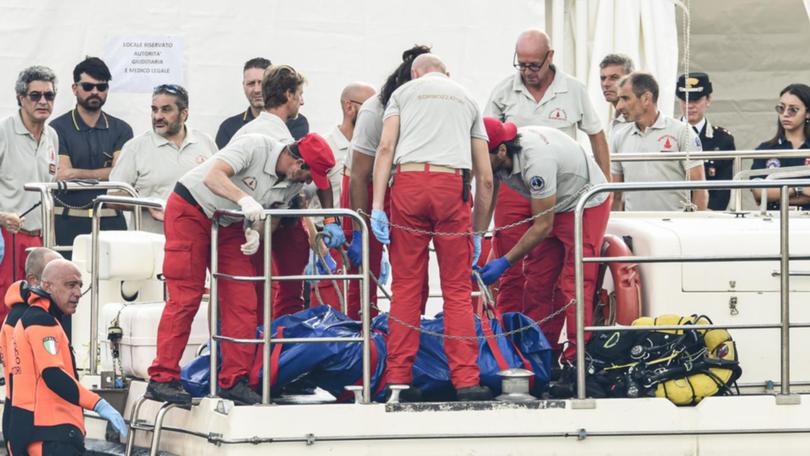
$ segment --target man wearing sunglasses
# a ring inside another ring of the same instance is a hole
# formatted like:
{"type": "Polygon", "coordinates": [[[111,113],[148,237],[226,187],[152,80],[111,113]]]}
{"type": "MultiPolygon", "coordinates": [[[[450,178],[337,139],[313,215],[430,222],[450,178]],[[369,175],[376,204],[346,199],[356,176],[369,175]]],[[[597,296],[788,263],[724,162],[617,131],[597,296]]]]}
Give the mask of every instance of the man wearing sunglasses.
{"type": "MultiPolygon", "coordinates": [[[[265,106],[262,91],[262,82],[265,71],[271,64],[270,60],[260,57],[249,59],[244,65],[242,86],[249,105],[248,109],[223,121],[218,130],[216,137],[216,144],[221,150],[241,127],[259,117],[264,110],[265,106]]],[[[287,119],[286,125],[292,135],[296,140],[301,138],[309,132],[309,125],[307,120],[300,112],[297,116],[287,119]]]]}
{"type": "MultiPolygon", "coordinates": [[[[0,296],[4,296],[11,283],[24,277],[24,266],[26,258],[26,249],[42,246],[41,233],[42,222],[40,210],[36,207],[40,199],[37,193],[24,191],[24,184],[32,182],[49,182],[54,180],[57,172],[58,137],[56,131],[45,123],[51,114],[56,93],[56,75],[50,68],[42,66],[32,66],[20,72],[15,84],[15,90],[19,110],[0,121],[0,224],[6,252],[0,266],[0,296]]],[[[0,320],[4,319],[8,308],[0,305],[0,320]]]]}
{"type": "MultiPolygon", "coordinates": [[[[58,180],[85,180],[108,181],[113,161],[125,143],[133,137],[132,128],[126,122],[110,115],[102,110],[109,92],[110,71],[106,64],[98,57],[88,57],[74,67],[72,91],[76,99],[75,107],[52,121],[50,125],[56,130],[59,136],[59,155],[58,180]]],[[[65,192],[56,194],[55,223],[57,245],[71,245],[77,235],[91,233],[92,209],[93,199],[105,191],[88,190],[76,192],[65,192]]],[[[111,209],[101,209],[101,230],[126,230],[126,222],[120,213],[111,209]]],[[[66,259],[71,259],[71,251],[63,253],[66,259]]]]}
{"type": "MultiPolygon", "coordinates": [[[[141,197],[155,198],[165,202],[169,197],[176,182],[182,175],[207,159],[218,151],[216,145],[210,136],[186,125],[189,115],[189,94],[182,86],[175,84],[163,84],[154,88],[151,107],[152,130],[132,139],[125,144],[110,174],[110,180],[128,183],[136,189],[141,197]]],[[[163,233],[163,212],[156,209],[143,210],[142,229],[161,234],[163,233]]]]}
{"type": "MultiPolygon", "coordinates": [[[[681,74],[677,80],[676,93],[682,115],[681,120],[689,123],[698,135],[704,151],[731,151],[736,150],[733,136],[724,128],[712,124],[705,115],[707,110],[711,103],[713,88],[708,74],[700,72],[681,74]]],[[[731,180],[733,176],[733,160],[723,160],[709,159],[704,162],[705,176],[707,180],[731,180]]],[[[710,190],[708,207],[712,210],[725,211],[728,205],[730,197],[730,189],[710,190]]]]}
{"type": "MultiPolygon", "coordinates": [[[[584,84],[562,71],[553,64],[554,54],[548,35],[540,30],[527,30],[518,37],[513,58],[516,73],[506,78],[495,87],[484,111],[485,116],[511,122],[520,127],[537,125],[558,128],[576,140],[578,129],[588,135],[594,157],[604,175],[610,180],[610,162],[607,142],[602,123],[589,98],[584,84]]],[[[529,202],[507,186],[501,186],[495,208],[494,220],[496,228],[505,226],[532,216],[529,202]]],[[[522,261],[514,265],[502,277],[496,304],[505,311],[518,311],[521,306],[525,279],[522,261]]],[[[528,224],[521,224],[513,228],[495,233],[493,241],[493,251],[496,256],[501,256],[512,249],[528,228],[528,224]]]]}

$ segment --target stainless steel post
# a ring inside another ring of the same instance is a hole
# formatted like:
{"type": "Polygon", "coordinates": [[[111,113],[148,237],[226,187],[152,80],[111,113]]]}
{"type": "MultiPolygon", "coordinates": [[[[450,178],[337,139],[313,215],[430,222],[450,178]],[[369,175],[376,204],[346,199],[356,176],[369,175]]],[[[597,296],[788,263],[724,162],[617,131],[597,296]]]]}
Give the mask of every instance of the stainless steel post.
{"type": "Polygon", "coordinates": [[[271,380],[271,374],[270,361],[271,357],[272,301],[271,285],[272,281],[272,218],[268,215],[264,223],[264,231],[263,235],[264,239],[263,260],[265,276],[263,284],[263,329],[262,364],[263,368],[262,391],[262,404],[270,404],[271,394],[270,390],[271,380]]]}
{"type": "MultiPolygon", "coordinates": [[[[789,266],[789,187],[785,185],[780,187],[780,249],[781,259],[780,263],[781,279],[780,284],[781,306],[781,382],[780,390],[781,394],[786,395],[790,394],[790,321],[789,301],[790,297],[789,266]]],[[[764,193],[762,199],[766,199],[764,193]]]]}
{"type": "MultiPolygon", "coordinates": [[[[99,293],[99,243],[100,223],[99,210],[102,204],[94,204],[95,209],[91,223],[91,297],[90,320],[90,338],[88,362],[90,375],[96,375],[98,366],[97,357],[99,349],[98,335],[99,293]]],[[[43,198],[43,202],[47,200],[47,198],[43,198]]]]}
{"type": "MultiPolygon", "coordinates": [[[[734,189],[733,192],[735,196],[734,207],[735,212],[740,212],[742,209],[742,193],[741,189],[734,189]]],[[[732,176],[735,176],[742,171],[742,160],[740,156],[735,156],[733,160],[733,171],[732,176]]]]}
{"type": "Polygon", "coordinates": [[[583,246],[583,228],[582,224],[585,204],[595,192],[598,187],[587,192],[579,198],[575,211],[574,238],[575,272],[576,326],[576,363],[577,385],[577,398],[583,401],[586,397],[585,382],[585,332],[584,281],[583,246]]]}
{"type": "Polygon", "coordinates": [[[218,343],[216,337],[218,334],[218,280],[217,276],[218,272],[218,246],[217,242],[218,238],[219,225],[216,216],[212,218],[210,248],[210,271],[211,275],[209,301],[209,329],[210,369],[209,380],[210,384],[209,397],[217,397],[218,373],[217,365],[218,343]]]}
{"type": "Polygon", "coordinates": [[[370,334],[370,320],[369,271],[369,231],[364,219],[356,214],[355,216],[360,225],[362,236],[362,277],[360,285],[361,290],[362,328],[363,345],[362,350],[363,362],[362,366],[363,386],[363,403],[367,404],[371,402],[371,369],[370,334]]]}

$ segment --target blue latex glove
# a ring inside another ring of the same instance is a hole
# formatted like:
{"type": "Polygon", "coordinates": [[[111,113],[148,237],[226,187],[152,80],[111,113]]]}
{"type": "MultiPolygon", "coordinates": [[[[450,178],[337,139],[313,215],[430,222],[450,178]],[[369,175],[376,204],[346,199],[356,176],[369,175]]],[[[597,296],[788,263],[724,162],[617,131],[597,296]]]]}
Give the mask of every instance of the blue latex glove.
{"type": "Polygon", "coordinates": [[[474,250],[473,248],[473,255],[472,266],[476,266],[480,257],[482,246],[482,235],[478,234],[473,234],[472,238],[474,250]]]}
{"type": "Polygon", "coordinates": [[[104,399],[100,399],[95,406],[93,410],[100,416],[110,422],[115,430],[124,438],[126,438],[129,430],[123,418],[118,411],[114,408],[104,399]]]}
{"type": "Polygon", "coordinates": [[[323,231],[328,235],[324,237],[324,242],[328,248],[336,248],[340,246],[346,242],[345,234],[340,226],[336,223],[329,223],[324,225],[323,231]]]}
{"type": "Polygon", "coordinates": [[[332,274],[336,271],[337,267],[335,260],[334,260],[331,255],[328,251],[324,258],[328,266],[329,270],[325,269],[321,261],[320,261],[312,250],[310,250],[310,257],[305,270],[305,275],[314,275],[313,264],[317,268],[318,274],[323,275],[332,274]]]}
{"type": "Polygon", "coordinates": [[[380,243],[387,245],[390,244],[390,231],[388,218],[384,211],[377,209],[373,209],[371,215],[371,226],[373,233],[380,243]]]}
{"type": "Polygon", "coordinates": [[[347,255],[354,266],[358,266],[362,263],[362,235],[360,230],[353,230],[352,235],[352,240],[347,250],[347,255]]]}
{"type": "Polygon", "coordinates": [[[387,249],[384,249],[382,253],[381,260],[379,280],[380,284],[386,284],[390,276],[391,270],[391,266],[389,260],[389,255],[387,249]]]}
{"type": "Polygon", "coordinates": [[[0,261],[1,263],[4,257],[5,246],[3,237],[2,236],[2,229],[0,229],[0,261]]]}
{"type": "Polygon", "coordinates": [[[497,281],[500,276],[511,266],[508,260],[503,256],[487,263],[484,267],[479,270],[479,273],[485,285],[489,285],[497,281]]]}

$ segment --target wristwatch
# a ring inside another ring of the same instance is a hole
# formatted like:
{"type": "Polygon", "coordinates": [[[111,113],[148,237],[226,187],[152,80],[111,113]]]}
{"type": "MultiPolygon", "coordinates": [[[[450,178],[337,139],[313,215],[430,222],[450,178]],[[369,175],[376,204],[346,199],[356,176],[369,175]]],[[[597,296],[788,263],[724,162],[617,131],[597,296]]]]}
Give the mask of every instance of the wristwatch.
{"type": "Polygon", "coordinates": [[[794,187],[794,196],[797,197],[802,196],[803,192],[803,188],[801,187],[794,187]]]}

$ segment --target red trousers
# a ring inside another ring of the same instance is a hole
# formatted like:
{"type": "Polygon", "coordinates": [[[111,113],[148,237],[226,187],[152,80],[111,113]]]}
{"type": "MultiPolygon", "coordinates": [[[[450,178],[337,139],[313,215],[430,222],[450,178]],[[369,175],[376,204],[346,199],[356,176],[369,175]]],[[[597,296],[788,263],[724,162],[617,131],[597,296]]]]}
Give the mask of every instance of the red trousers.
{"type": "MultiPolygon", "coordinates": [[[[309,250],[309,243],[307,233],[300,218],[286,224],[279,224],[272,236],[272,272],[274,276],[299,275],[303,273],[308,260],[309,250]]],[[[281,281],[272,283],[272,292],[273,318],[297,312],[304,309],[303,291],[303,281],[281,281]]],[[[264,314],[263,282],[256,282],[257,306],[256,310],[258,321],[262,323],[264,314]]],[[[262,242],[257,253],[251,256],[250,258],[258,275],[264,275],[263,254],[264,246],[262,242]]]]}
{"type": "MultiPolygon", "coordinates": [[[[156,358],[148,371],[151,379],[160,382],[179,380],[179,361],[187,344],[193,319],[197,312],[204,291],[206,270],[210,265],[211,220],[197,207],[172,192],[166,205],[164,227],[166,239],[163,270],[169,295],[158,328],[156,358]]],[[[257,325],[255,305],[256,297],[253,283],[220,279],[218,283],[220,322],[220,334],[236,338],[255,338],[257,325]]],[[[218,241],[219,271],[227,274],[247,276],[255,275],[255,270],[249,258],[241,252],[240,246],[246,240],[240,223],[220,228],[218,241]]],[[[240,345],[221,341],[222,364],[219,376],[219,385],[223,388],[230,388],[239,377],[247,377],[256,347],[252,345],[240,345]]]]}
{"type": "MultiPolygon", "coordinates": [[[[383,246],[369,230],[369,251],[370,273],[379,279],[381,268],[381,261],[383,250],[383,246]]],[[[360,312],[360,281],[354,280],[349,283],[348,300],[348,315],[355,320],[359,320],[360,312]]],[[[378,315],[377,305],[378,287],[374,281],[370,278],[369,293],[371,308],[370,314],[372,318],[378,315]]],[[[341,194],[341,208],[351,208],[349,197],[350,189],[350,177],[343,175],[343,190],[341,194]]],[[[424,313],[429,293],[428,272],[426,268],[421,308],[424,313]]],[[[351,242],[353,227],[351,219],[343,218],[343,227],[348,241],[351,242]]],[[[370,205],[373,198],[373,186],[370,182],[367,187],[369,207],[365,208],[366,214],[371,212],[370,205]]],[[[390,215],[390,193],[386,193],[384,200],[384,211],[390,215]]],[[[349,273],[358,273],[359,268],[350,264],[349,273]]]]}
{"type": "MultiPolygon", "coordinates": [[[[0,266],[0,298],[4,298],[8,287],[16,280],[21,280],[25,279],[25,262],[27,258],[27,248],[42,247],[42,239],[38,236],[33,236],[19,232],[14,236],[6,230],[1,230],[5,246],[5,253],[0,266]]],[[[0,307],[0,322],[4,321],[9,309],[5,304],[0,307]]]]}
{"type": "MultiPolygon", "coordinates": [[[[407,384],[412,382],[412,368],[419,344],[419,332],[397,321],[418,327],[421,313],[420,302],[423,298],[428,264],[428,243],[433,240],[439,265],[446,335],[457,336],[475,336],[471,297],[471,280],[472,242],[468,236],[433,236],[392,228],[390,249],[393,277],[393,301],[391,305],[387,349],[386,381],[390,384],[407,384]]],[[[462,201],[462,178],[460,174],[421,171],[398,173],[391,188],[391,222],[428,231],[469,232],[471,228],[471,203],[462,201]]],[[[444,339],[444,347],[451,373],[451,381],[456,389],[479,385],[479,370],[477,364],[478,347],[475,339],[448,339],[444,339]]]]}
{"type": "MultiPolygon", "coordinates": [[[[524,261],[519,260],[504,272],[499,281],[497,287],[498,291],[496,299],[496,306],[503,312],[521,311],[523,304],[524,289],[526,280],[524,273],[524,261]]],[[[499,188],[494,211],[495,228],[499,228],[515,222],[529,218],[532,214],[529,200],[507,186],[502,184],[499,188]]],[[[493,239],[493,248],[494,258],[501,257],[513,248],[529,227],[529,223],[524,223],[509,229],[495,232],[493,239]]],[[[482,252],[482,256],[486,256],[486,252],[482,252]]]]}
{"type": "MultiPolygon", "coordinates": [[[[525,271],[527,277],[522,311],[535,321],[550,315],[564,306],[575,298],[574,231],[574,211],[555,214],[552,232],[525,257],[525,271]]],[[[585,210],[583,221],[583,257],[600,256],[602,242],[610,213],[611,200],[607,199],[603,204],[585,210]]],[[[576,306],[572,305],[563,312],[541,326],[544,333],[555,352],[560,352],[562,348],[558,342],[564,321],[565,323],[568,343],[563,354],[564,360],[573,360],[576,353],[576,306]]],[[[598,270],[598,263],[584,263],[584,286],[585,324],[590,325],[592,321],[592,303],[598,270]]],[[[590,334],[586,332],[586,341],[590,338],[590,334]]]]}

